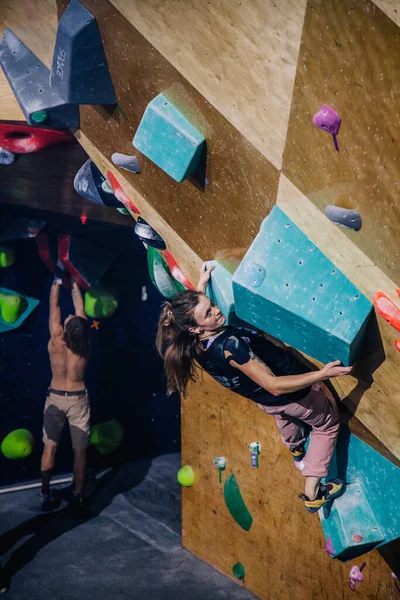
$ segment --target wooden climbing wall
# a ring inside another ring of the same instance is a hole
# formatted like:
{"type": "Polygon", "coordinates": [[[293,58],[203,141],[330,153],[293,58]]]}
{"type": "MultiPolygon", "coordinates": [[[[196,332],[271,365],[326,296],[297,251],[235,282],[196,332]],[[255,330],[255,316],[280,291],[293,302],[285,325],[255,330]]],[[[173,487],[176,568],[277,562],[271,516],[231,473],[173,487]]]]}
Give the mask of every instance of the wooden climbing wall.
{"type": "MultiPolygon", "coordinates": [[[[336,64],[335,46],[325,45],[319,68],[320,40],[312,28],[327,25],[347,32],[349,60],[350,49],[364,60],[363,48],[374,38],[375,52],[390,52],[390,42],[380,37],[397,35],[397,27],[371,2],[356,0],[344,11],[339,0],[312,2],[293,0],[270,1],[172,0],[165,4],[157,0],[83,0],[97,18],[122,114],[118,108],[81,106],[81,128],[76,137],[104,174],[111,168],[139,208],[144,218],[163,236],[187,275],[194,281],[201,261],[221,256],[241,256],[255,236],[260,223],[276,202],[371,299],[375,287],[382,284],[390,294],[396,268],[386,269],[380,243],[375,255],[368,235],[361,238],[338,229],[321,215],[326,181],[314,173],[308,161],[316,160],[316,170],[325,168],[329,182],[338,175],[330,136],[313,128],[310,118],[322,102],[333,102],[322,93],[330,90],[329,65],[336,64]],[[178,185],[137,152],[142,168],[140,177],[115,168],[110,161],[112,152],[134,153],[131,142],[146,104],[161,91],[167,95],[208,139],[207,185],[190,180],[178,185]],[[375,21],[385,24],[373,29],[375,21]]],[[[182,402],[182,461],[195,469],[196,485],[183,491],[183,546],[230,576],[234,562],[242,562],[247,572],[243,585],[265,600],[308,597],[328,600],[354,597],[348,587],[349,566],[330,559],[323,549],[324,540],[318,516],[308,514],[296,496],[304,482],[278,438],[275,422],[250,402],[227,392],[205,374],[203,381],[191,387],[189,397],[182,402]],[[223,454],[229,462],[224,477],[234,472],[255,523],[249,533],[241,530],[227,513],[213,458],[223,454]],[[252,468],[247,444],[259,438],[263,445],[259,469],[252,468]]],[[[393,345],[393,330],[381,320],[370,333],[371,346],[356,377],[335,381],[338,395],[357,415],[350,424],[361,437],[392,459],[389,450],[400,456],[399,439],[400,423],[397,366],[399,360],[393,345]]],[[[67,4],[67,0],[24,0],[19,4],[4,0],[2,27],[9,26],[50,67],[57,22],[67,4]],[[29,8],[29,27],[26,23],[24,9],[29,8]]],[[[393,548],[389,548],[384,560],[376,550],[366,556],[365,582],[357,588],[358,597],[382,600],[392,595],[393,548]]],[[[346,170],[352,178],[345,192],[357,188],[356,175],[367,177],[374,168],[372,152],[359,172],[346,170]]],[[[354,141],[344,123],[338,139],[341,153],[354,141]]],[[[366,142],[368,122],[363,118],[359,130],[353,125],[351,131],[366,142]]],[[[382,9],[395,21],[392,0],[379,0],[382,9]]],[[[346,105],[353,98],[346,92],[346,105]]],[[[393,198],[389,209],[395,214],[393,198]]],[[[378,225],[372,235],[380,236],[378,225]]]]}

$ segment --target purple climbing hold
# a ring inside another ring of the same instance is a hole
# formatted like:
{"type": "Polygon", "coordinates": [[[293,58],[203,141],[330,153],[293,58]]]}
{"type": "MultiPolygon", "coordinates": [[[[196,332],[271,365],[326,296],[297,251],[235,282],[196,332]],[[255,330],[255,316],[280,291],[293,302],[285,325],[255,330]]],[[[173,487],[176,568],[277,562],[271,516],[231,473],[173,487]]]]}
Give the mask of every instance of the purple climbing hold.
{"type": "Polygon", "coordinates": [[[9,165],[15,162],[15,154],[1,147],[0,148],[0,164],[3,165],[9,165]]]}
{"type": "Polygon", "coordinates": [[[337,135],[339,131],[341,123],[341,119],[339,115],[332,109],[326,105],[323,104],[320,109],[319,112],[314,115],[313,120],[314,125],[323,130],[333,135],[337,135]]]}
{"type": "Polygon", "coordinates": [[[332,538],[333,537],[329,536],[324,547],[327,553],[331,555],[331,556],[335,554],[335,551],[333,545],[332,538]]]}
{"type": "Polygon", "coordinates": [[[341,207],[332,205],[328,205],[324,210],[324,214],[332,221],[337,224],[352,230],[357,231],[361,230],[362,223],[360,213],[356,210],[346,209],[341,207]]]}
{"type": "Polygon", "coordinates": [[[134,173],[139,174],[141,170],[138,160],[135,156],[126,155],[118,153],[114,153],[111,158],[113,163],[117,166],[124,169],[134,173]]]}

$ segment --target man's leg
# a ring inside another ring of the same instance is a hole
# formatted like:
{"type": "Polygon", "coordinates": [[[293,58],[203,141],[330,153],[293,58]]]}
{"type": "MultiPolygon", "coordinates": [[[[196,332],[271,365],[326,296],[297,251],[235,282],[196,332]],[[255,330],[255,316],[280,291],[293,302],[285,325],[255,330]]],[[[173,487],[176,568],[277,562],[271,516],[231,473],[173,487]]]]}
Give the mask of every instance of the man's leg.
{"type": "Polygon", "coordinates": [[[45,406],[43,422],[43,438],[44,448],[41,461],[41,475],[42,481],[41,500],[42,510],[47,511],[58,507],[59,503],[54,501],[50,492],[50,483],[55,463],[55,458],[58,445],[64,425],[66,421],[66,416],[63,410],[57,404],[58,398],[51,393],[47,398],[45,406]]]}
{"type": "Polygon", "coordinates": [[[41,468],[42,490],[42,494],[49,494],[50,490],[50,482],[52,475],[55,463],[55,458],[57,449],[57,445],[53,443],[46,443],[44,447],[41,460],[41,468]]]}
{"type": "Polygon", "coordinates": [[[87,452],[87,448],[89,444],[90,424],[90,409],[89,400],[87,396],[78,396],[71,398],[71,402],[67,414],[69,422],[72,444],[74,452],[74,504],[78,516],[86,517],[89,513],[89,509],[88,504],[83,497],[86,474],[87,452]]]}
{"type": "Polygon", "coordinates": [[[74,480],[74,489],[76,496],[82,496],[84,488],[85,482],[86,472],[87,456],[87,452],[86,448],[82,449],[74,448],[74,466],[73,470],[74,480]]]}

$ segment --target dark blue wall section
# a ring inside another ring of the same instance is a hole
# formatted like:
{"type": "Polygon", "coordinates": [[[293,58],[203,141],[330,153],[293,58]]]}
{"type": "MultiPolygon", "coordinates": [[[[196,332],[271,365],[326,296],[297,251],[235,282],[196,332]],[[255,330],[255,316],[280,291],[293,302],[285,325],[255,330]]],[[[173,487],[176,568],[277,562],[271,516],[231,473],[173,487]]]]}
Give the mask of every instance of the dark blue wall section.
{"type": "MultiPolygon", "coordinates": [[[[92,409],[92,424],[116,418],[122,423],[126,433],[123,444],[117,451],[108,457],[102,457],[95,448],[90,448],[90,463],[94,466],[179,451],[180,447],[180,405],[178,395],[166,397],[161,361],[156,353],[154,344],[157,320],[162,299],[153,286],[148,274],[145,249],[130,228],[89,221],[84,227],[78,219],[40,211],[16,212],[9,207],[8,213],[47,219],[46,231],[53,233],[71,233],[110,248],[118,248],[120,254],[102,280],[117,289],[121,304],[112,318],[101,320],[99,330],[93,329],[93,352],[87,376],[87,381],[92,409]],[[147,288],[147,301],[142,300],[142,286],[147,288]]],[[[36,441],[34,451],[28,459],[11,461],[0,455],[0,485],[39,478],[40,472],[42,411],[51,375],[47,350],[48,338],[49,293],[53,278],[39,257],[34,239],[10,242],[17,254],[17,261],[13,267],[0,270],[0,285],[40,299],[40,304],[19,329],[0,335],[0,439],[16,428],[26,428],[32,432],[36,441]]],[[[57,457],[57,473],[71,472],[72,458],[68,429],[65,430],[57,457]]],[[[62,288],[60,302],[64,319],[73,309],[70,292],[62,288]]]]}

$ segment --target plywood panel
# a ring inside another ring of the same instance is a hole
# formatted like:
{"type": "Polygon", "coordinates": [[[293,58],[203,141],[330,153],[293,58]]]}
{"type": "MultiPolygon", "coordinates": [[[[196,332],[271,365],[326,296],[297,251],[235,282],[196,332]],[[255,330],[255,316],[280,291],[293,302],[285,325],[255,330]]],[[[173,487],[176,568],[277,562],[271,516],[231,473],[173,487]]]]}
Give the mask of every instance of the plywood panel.
{"type": "Polygon", "coordinates": [[[193,282],[197,282],[198,275],[202,260],[192,249],[157,212],[126,178],[126,172],[119,172],[108,159],[104,157],[98,149],[82,132],[78,132],[76,136],[82,146],[105,176],[108,170],[112,170],[125,191],[134,202],[141,212],[141,216],[160,234],[175,257],[186,276],[193,282]]]}
{"type": "Polygon", "coordinates": [[[398,199],[400,184],[399,144],[400,140],[400,84],[398,73],[400,58],[400,29],[368,0],[319,0],[308,3],[304,26],[284,160],[284,172],[293,183],[322,210],[328,203],[359,210],[364,224],[360,232],[347,231],[346,235],[393,280],[400,282],[400,213],[398,199]],[[339,152],[335,151],[331,136],[312,125],[312,117],[324,102],[340,114],[342,123],[338,138],[339,152]]]}
{"type": "MultiPolygon", "coordinates": [[[[325,542],[318,516],[307,513],[297,494],[302,491],[304,477],[295,469],[287,449],[281,444],[274,419],[261,411],[254,403],[225,390],[206,374],[203,381],[191,386],[189,396],[183,403],[183,438],[182,463],[191,465],[195,473],[195,482],[192,488],[183,488],[183,542],[186,548],[230,576],[235,562],[241,562],[247,571],[243,585],[263,600],[278,600],[312,598],[320,600],[349,599],[354,596],[348,587],[350,566],[331,559],[323,548],[325,542]],[[218,484],[218,473],[212,462],[216,456],[226,456],[228,466],[223,474],[223,482],[233,472],[238,480],[243,498],[253,518],[252,528],[247,533],[237,525],[226,508],[223,496],[223,484],[218,484]],[[257,440],[263,444],[258,468],[252,467],[247,444],[257,440]]],[[[357,588],[357,596],[362,599],[377,598],[381,600],[391,597],[393,586],[390,575],[391,569],[375,551],[358,560],[357,565],[366,560],[365,582],[357,588]]]]}
{"type": "Polygon", "coordinates": [[[114,5],[190,82],[225,117],[277,168],[281,167],[303,21],[306,0],[254,0],[247,2],[236,0],[151,0],[111,0],[114,5]]]}
{"type": "MultiPolygon", "coordinates": [[[[371,322],[370,333],[365,342],[364,356],[359,360],[355,371],[356,377],[350,376],[331,380],[339,396],[346,405],[379,440],[395,455],[400,459],[400,379],[399,375],[400,355],[393,343],[398,334],[385,320],[378,316],[377,321],[380,333],[374,330],[375,319],[371,322]],[[379,410],[376,409],[379,398],[379,410]]],[[[372,301],[377,289],[383,289],[394,302],[398,302],[395,285],[345,234],[342,229],[330,222],[285,176],[281,175],[277,204],[341,271],[372,301]]]]}
{"type": "Polygon", "coordinates": [[[50,68],[52,63],[54,44],[55,43],[58,20],[57,0],[2,0],[0,6],[0,34],[2,35],[5,28],[8,27],[18,36],[45,65],[50,68]]]}
{"type": "Polygon", "coordinates": [[[84,3],[96,16],[101,33],[118,100],[127,118],[116,108],[110,113],[101,107],[81,106],[81,130],[107,159],[113,152],[134,153],[131,141],[148,102],[162,91],[206,137],[208,147],[207,182],[203,189],[189,180],[177,183],[147,159],[138,154],[142,169],[140,176],[128,173],[125,176],[177,233],[195,252],[211,258],[221,249],[248,246],[254,237],[262,220],[275,203],[278,181],[278,172],[263,156],[182,77],[154,47],[107,2],[88,0],[84,3]]]}
{"type": "Polygon", "coordinates": [[[391,19],[400,27],[400,0],[373,0],[374,4],[378,7],[391,19]]]}
{"type": "Polygon", "coordinates": [[[3,72],[0,67],[0,120],[14,121],[25,121],[25,117],[17,102],[13,93],[3,72]]]}

